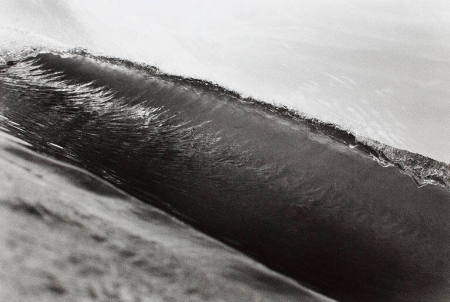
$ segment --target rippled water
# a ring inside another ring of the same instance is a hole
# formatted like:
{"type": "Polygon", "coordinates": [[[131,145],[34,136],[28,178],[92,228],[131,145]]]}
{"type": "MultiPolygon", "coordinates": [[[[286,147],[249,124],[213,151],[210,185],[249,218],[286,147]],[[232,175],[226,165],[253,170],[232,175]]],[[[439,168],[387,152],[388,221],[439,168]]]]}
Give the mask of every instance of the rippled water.
{"type": "Polygon", "coordinates": [[[239,95],[207,82],[167,75],[154,68],[116,59],[97,57],[84,53],[37,53],[20,56],[0,68],[0,109],[2,129],[29,143],[33,149],[81,166],[140,198],[170,212],[209,234],[245,252],[271,267],[334,298],[346,301],[396,301],[445,300],[449,295],[450,197],[448,189],[448,168],[446,164],[373,142],[359,142],[353,135],[317,121],[304,119],[283,108],[277,108],[239,95]]]}
{"type": "MultiPolygon", "coordinates": [[[[396,1],[234,1],[105,1],[0,0],[0,130],[21,139],[30,148],[86,169],[146,202],[157,206],[307,286],[341,301],[447,301],[450,296],[450,180],[450,139],[450,91],[447,84],[450,79],[450,3],[442,0],[396,1]]],[[[19,158],[26,154],[10,149],[19,158]]]]}
{"type": "Polygon", "coordinates": [[[1,0],[0,5],[0,51],[22,50],[26,46],[64,49],[82,47],[93,52],[158,66],[167,72],[209,80],[248,96],[295,109],[305,114],[350,130],[359,137],[368,137],[397,148],[404,149],[450,163],[450,143],[450,91],[448,86],[450,71],[450,2],[445,0],[391,1],[368,0],[268,1],[227,1],[220,3],[208,1],[130,1],[82,0],[78,1],[24,0],[1,0]]]}

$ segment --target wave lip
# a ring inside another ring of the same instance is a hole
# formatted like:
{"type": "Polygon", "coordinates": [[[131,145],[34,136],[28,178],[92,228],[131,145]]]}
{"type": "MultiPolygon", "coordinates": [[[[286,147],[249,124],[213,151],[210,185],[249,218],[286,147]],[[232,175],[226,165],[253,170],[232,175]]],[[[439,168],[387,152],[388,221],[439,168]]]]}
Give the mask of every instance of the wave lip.
{"type": "MultiPolygon", "coordinates": [[[[112,66],[120,67],[155,76],[161,79],[209,92],[225,96],[237,102],[243,102],[270,113],[278,115],[301,124],[305,124],[312,131],[323,134],[343,143],[348,145],[352,148],[356,148],[369,154],[383,166],[393,165],[400,169],[406,174],[410,176],[420,185],[435,184],[450,188],[450,164],[443,162],[412,152],[395,148],[366,137],[362,137],[355,135],[350,131],[343,129],[336,125],[331,123],[325,123],[317,119],[308,117],[293,109],[283,106],[279,106],[260,101],[250,97],[242,97],[238,92],[227,89],[215,83],[203,80],[193,78],[189,78],[165,73],[154,66],[134,63],[124,59],[101,56],[95,56],[83,49],[76,48],[66,52],[59,51],[53,53],[65,56],[70,55],[81,56],[102,63],[108,64],[112,66]]],[[[14,64],[14,62],[22,58],[27,57],[33,58],[36,53],[45,53],[49,50],[39,50],[35,48],[30,48],[22,53],[10,55],[9,59],[6,64],[14,64]]],[[[84,86],[91,83],[85,83],[84,86]]]]}
{"type": "Polygon", "coordinates": [[[22,59],[3,67],[0,72],[0,112],[6,119],[1,125],[15,135],[32,144],[35,149],[84,167],[144,200],[167,210],[197,227],[251,255],[266,264],[332,297],[348,301],[399,301],[430,300],[438,294],[448,297],[450,217],[447,165],[418,156],[414,164],[424,171],[429,168],[423,163],[432,163],[428,171],[437,171],[435,176],[428,178],[395,162],[409,154],[378,145],[361,142],[351,134],[313,120],[306,120],[288,110],[241,97],[212,83],[168,75],[153,68],[115,59],[94,57],[83,53],[46,53],[22,59]],[[418,186],[421,181],[440,184],[418,186]]]}
{"type": "Polygon", "coordinates": [[[447,22],[435,23],[446,19],[450,6],[442,0],[420,1],[416,4],[399,2],[391,6],[370,0],[366,4],[359,1],[320,0],[295,5],[291,2],[277,4],[277,10],[270,1],[252,1],[243,7],[239,1],[209,4],[205,0],[200,11],[208,10],[206,14],[200,13],[197,8],[186,3],[184,7],[161,1],[124,3],[112,5],[108,2],[35,0],[31,3],[24,0],[3,0],[0,21],[0,53],[4,47],[20,51],[22,47],[44,47],[67,50],[73,47],[84,47],[92,52],[155,64],[170,72],[209,79],[248,95],[252,95],[269,102],[279,102],[321,119],[390,145],[420,153],[449,163],[448,140],[442,129],[450,129],[447,116],[449,92],[446,85],[450,69],[447,40],[450,31],[447,22]],[[374,23],[365,23],[369,14],[374,23]],[[361,20],[355,28],[355,20],[361,20]],[[350,7],[353,14],[347,14],[350,7]],[[236,16],[243,13],[244,18],[236,16]]]}

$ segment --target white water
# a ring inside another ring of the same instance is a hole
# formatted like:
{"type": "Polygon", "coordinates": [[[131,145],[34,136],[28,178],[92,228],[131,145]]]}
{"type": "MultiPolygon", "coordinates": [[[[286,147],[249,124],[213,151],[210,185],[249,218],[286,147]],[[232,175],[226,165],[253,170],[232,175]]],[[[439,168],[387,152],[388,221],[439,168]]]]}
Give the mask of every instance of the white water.
{"type": "Polygon", "coordinates": [[[181,1],[55,0],[0,0],[0,54],[19,51],[27,47],[46,47],[62,49],[82,47],[92,52],[129,59],[158,66],[164,71],[213,81],[226,87],[268,102],[286,105],[308,115],[332,122],[352,131],[357,135],[369,137],[394,146],[450,163],[450,1],[444,0],[382,0],[238,1],[211,1],[205,0],[181,1]]]}

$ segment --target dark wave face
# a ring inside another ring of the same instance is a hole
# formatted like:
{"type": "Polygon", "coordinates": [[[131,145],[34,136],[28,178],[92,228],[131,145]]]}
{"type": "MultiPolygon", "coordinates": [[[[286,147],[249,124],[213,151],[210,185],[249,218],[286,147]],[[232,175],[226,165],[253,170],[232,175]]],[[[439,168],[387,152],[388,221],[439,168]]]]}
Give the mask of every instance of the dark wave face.
{"type": "Polygon", "coordinates": [[[355,142],[351,135],[341,133],[319,123],[298,120],[276,108],[245,100],[212,84],[161,74],[152,68],[139,68],[128,63],[71,54],[39,54],[7,64],[0,69],[0,121],[3,129],[30,143],[34,149],[85,168],[145,201],[167,210],[205,232],[243,251],[269,266],[331,297],[344,301],[448,301],[450,294],[450,194],[446,184],[449,166],[428,160],[426,165],[440,168],[442,178],[434,177],[441,185],[418,185],[406,168],[379,164],[390,160],[371,147],[355,142]]]}

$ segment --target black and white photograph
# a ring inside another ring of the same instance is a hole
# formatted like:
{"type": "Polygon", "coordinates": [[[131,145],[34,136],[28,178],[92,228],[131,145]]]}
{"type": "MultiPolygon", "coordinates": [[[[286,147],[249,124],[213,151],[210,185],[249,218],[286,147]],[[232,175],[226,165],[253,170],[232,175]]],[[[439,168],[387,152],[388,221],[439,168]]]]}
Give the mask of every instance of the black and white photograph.
{"type": "Polygon", "coordinates": [[[333,302],[450,302],[450,0],[0,0],[0,302],[333,302]]]}

